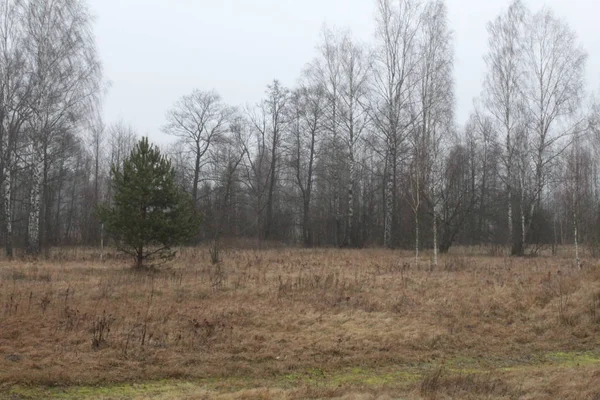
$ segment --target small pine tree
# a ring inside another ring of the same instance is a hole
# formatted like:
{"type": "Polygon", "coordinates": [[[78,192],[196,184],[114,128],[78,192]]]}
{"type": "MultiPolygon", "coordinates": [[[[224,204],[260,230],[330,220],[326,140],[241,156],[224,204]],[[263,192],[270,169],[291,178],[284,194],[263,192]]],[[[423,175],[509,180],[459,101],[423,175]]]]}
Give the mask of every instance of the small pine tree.
{"type": "Polygon", "coordinates": [[[175,254],[171,247],[181,244],[198,234],[200,219],[193,211],[190,197],[175,185],[175,173],[169,160],[160,153],[159,149],[149,143],[147,138],[142,138],[124,161],[122,166],[112,165],[111,170],[112,183],[114,196],[111,207],[100,207],[99,212],[100,217],[119,250],[134,257],[136,268],[141,268],[152,259],[171,260],[175,254]]]}

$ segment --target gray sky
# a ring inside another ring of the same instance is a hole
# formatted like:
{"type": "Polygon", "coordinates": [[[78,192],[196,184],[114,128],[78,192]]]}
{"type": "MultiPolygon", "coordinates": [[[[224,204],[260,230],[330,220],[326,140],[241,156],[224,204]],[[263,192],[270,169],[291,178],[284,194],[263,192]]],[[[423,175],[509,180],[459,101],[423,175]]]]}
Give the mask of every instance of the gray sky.
{"type": "MultiPolygon", "coordinates": [[[[171,140],[160,132],[166,111],[181,97],[194,89],[217,90],[228,104],[235,105],[254,104],[260,100],[268,83],[277,78],[285,85],[293,87],[304,65],[314,59],[322,25],[340,28],[349,28],[357,39],[367,42],[373,41],[375,0],[89,0],[91,8],[96,17],[95,29],[100,55],[104,63],[105,77],[112,85],[105,100],[104,109],[106,122],[111,123],[121,119],[161,144],[171,140]]],[[[450,23],[455,35],[455,88],[457,100],[456,119],[462,125],[471,111],[473,99],[480,94],[485,67],[482,57],[487,48],[486,23],[496,17],[508,4],[508,0],[448,0],[450,23]]],[[[600,75],[600,28],[596,19],[600,8],[597,0],[525,0],[532,10],[546,4],[575,29],[588,53],[588,91],[596,91],[600,75]]]]}

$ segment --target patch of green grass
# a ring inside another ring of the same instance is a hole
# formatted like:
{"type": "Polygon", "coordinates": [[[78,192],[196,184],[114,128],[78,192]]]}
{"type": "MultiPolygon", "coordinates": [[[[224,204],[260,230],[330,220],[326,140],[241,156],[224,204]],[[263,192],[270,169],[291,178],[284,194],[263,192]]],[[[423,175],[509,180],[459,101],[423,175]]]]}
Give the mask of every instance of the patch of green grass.
{"type": "Polygon", "coordinates": [[[380,368],[366,368],[358,367],[329,372],[321,370],[317,371],[312,370],[309,374],[300,376],[296,375],[294,377],[296,383],[309,384],[312,382],[322,385],[331,387],[348,386],[364,386],[378,388],[392,385],[396,386],[401,385],[405,385],[416,382],[420,379],[421,373],[411,367],[403,367],[394,368],[392,367],[380,368]]]}
{"type": "MultiPolygon", "coordinates": [[[[58,400],[97,399],[101,400],[145,398],[160,399],[165,398],[176,398],[189,393],[204,393],[208,394],[233,393],[243,390],[264,387],[287,389],[292,389],[309,386],[326,388],[345,387],[363,387],[376,388],[405,386],[417,382],[421,379],[421,374],[415,371],[388,368],[384,369],[352,368],[337,371],[329,372],[319,368],[312,368],[302,372],[275,377],[269,380],[255,380],[244,377],[232,377],[224,379],[211,379],[192,381],[171,381],[167,380],[144,383],[107,385],[100,386],[56,387],[48,388],[15,386],[6,393],[10,399],[53,399],[58,400]]],[[[0,399],[3,399],[1,392],[0,399]]]]}
{"type": "Polygon", "coordinates": [[[63,400],[88,399],[98,399],[102,400],[115,399],[126,399],[135,398],[143,395],[144,397],[157,398],[164,395],[190,392],[198,388],[193,382],[183,382],[167,381],[165,380],[147,383],[122,384],[99,386],[83,386],[46,388],[34,387],[12,387],[8,393],[9,398],[24,399],[42,399],[40,398],[63,400]]]}
{"type": "Polygon", "coordinates": [[[566,367],[581,366],[597,364],[600,364],[600,351],[592,351],[588,352],[551,352],[546,354],[546,359],[551,362],[566,367]]]}
{"type": "Polygon", "coordinates": [[[382,369],[384,370],[356,368],[336,374],[333,378],[333,383],[345,385],[349,384],[354,385],[362,385],[372,387],[384,387],[389,385],[400,386],[404,386],[421,380],[421,372],[412,367],[408,368],[404,367],[400,369],[382,369]]]}
{"type": "MultiPolygon", "coordinates": [[[[11,388],[6,392],[0,392],[0,399],[46,399],[67,400],[84,399],[115,400],[140,398],[157,399],[177,398],[187,394],[206,394],[207,396],[226,393],[233,393],[247,389],[270,388],[289,390],[308,386],[326,388],[354,388],[366,387],[372,389],[399,388],[408,387],[421,381],[426,374],[437,366],[432,363],[397,365],[373,368],[357,367],[331,371],[320,368],[311,368],[303,371],[267,378],[256,379],[249,377],[206,378],[201,380],[189,381],[163,380],[144,383],[119,384],[100,386],[46,387],[32,387],[16,386],[11,388]]],[[[600,350],[585,352],[553,352],[516,359],[505,359],[458,357],[446,361],[445,367],[449,374],[474,374],[485,373],[491,370],[506,372],[553,367],[570,367],[600,364],[600,350]]]]}

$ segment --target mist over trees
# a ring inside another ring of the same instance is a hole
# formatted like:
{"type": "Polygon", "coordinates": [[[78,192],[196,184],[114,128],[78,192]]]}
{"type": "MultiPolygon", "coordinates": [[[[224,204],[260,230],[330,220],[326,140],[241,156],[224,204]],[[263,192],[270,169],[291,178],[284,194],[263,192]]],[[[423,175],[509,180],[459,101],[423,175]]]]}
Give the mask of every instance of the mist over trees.
{"type": "MultiPolygon", "coordinates": [[[[276,79],[265,84],[264,96],[253,105],[228,106],[214,88],[192,88],[166,111],[163,131],[175,140],[162,151],[172,159],[176,184],[189,194],[204,223],[196,242],[235,239],[313,246],[363,247],[372,246],[413,249],[418,261],[420,249],[434,249],[432,262],[454,245],[487,245],[513,255],[532,254],[547,246],[574,245],[577,261],[584,250],[600,256],[600,108],[585,89],[586,54],[574,29],[550,9],[530,9],[524,1],[515,0],[488,25],[489,47],[484,57],[487,72],[470,117],[462,127],[455,122],[454,39],[444,0],[373,0],[377,28],[370,43],[362,43],[348,30],[324,28],[314,55],[291,88],[276,79]]],[[[90,12],[83,0],[1,0],[0,7],[0,176],[3,200],[1,237],[9,257],[16,248],[34,255],[57,245],[98,245],[103,230],[94,209],[112,202],[110,166],[123,164],[139,138],[134,128],[123,121],[108,122],[101,119],[102,70],[94,42],[90,12]]]]}

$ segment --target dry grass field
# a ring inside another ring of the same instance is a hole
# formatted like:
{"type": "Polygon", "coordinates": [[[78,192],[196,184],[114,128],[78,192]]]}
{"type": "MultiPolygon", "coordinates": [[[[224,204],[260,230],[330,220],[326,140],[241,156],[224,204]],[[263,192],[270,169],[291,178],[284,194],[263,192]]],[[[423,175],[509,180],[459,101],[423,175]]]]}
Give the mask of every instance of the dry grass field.
{"type": "Polygon", "coordinates": [[[127,261],[113,256],[103,263],[90,251],[57,252],[50,261],[0,261],[0,398],[15,399],[61,398],[128,399],[400,399],[600,399],[600,268],[594,260],[586,260],[584,270],[574,269],[568,259],[543,257],[522,259],[454,254],[443,257],[438,268],[416,267],[411,254],[382,250],[233,250],[225,252],[221,263],[213,266],[207,249],[185,249],[174,263],[150,273],[131,271],[127,261]]]}

